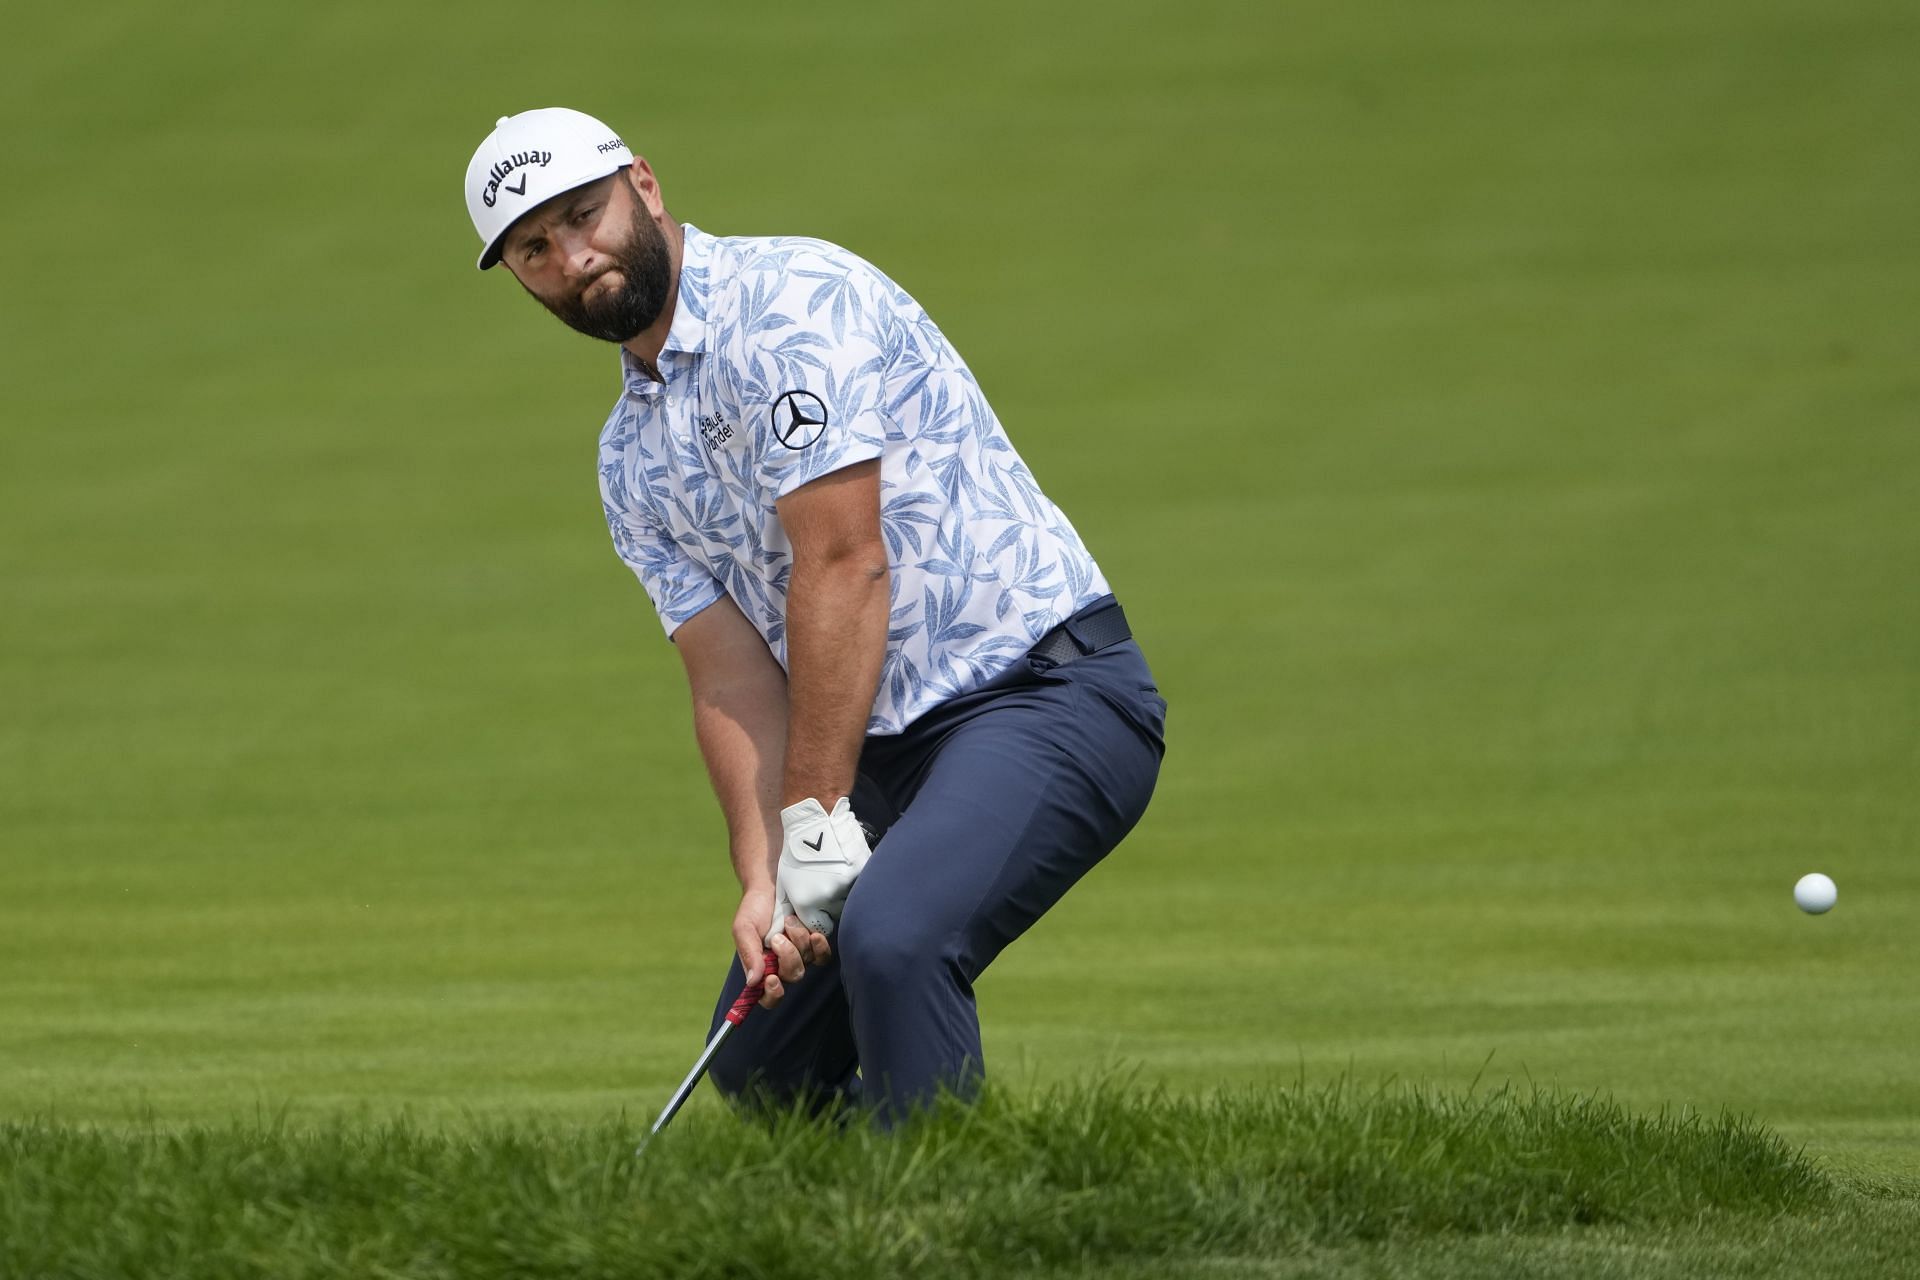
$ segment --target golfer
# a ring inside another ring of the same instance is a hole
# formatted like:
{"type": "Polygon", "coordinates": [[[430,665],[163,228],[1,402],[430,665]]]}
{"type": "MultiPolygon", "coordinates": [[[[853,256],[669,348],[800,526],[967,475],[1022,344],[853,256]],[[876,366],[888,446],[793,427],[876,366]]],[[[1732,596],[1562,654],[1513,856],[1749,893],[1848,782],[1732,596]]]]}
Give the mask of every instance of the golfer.
{"type": "Polygon", "coordinates": [[[697,741],[724,817],[741,893],[715,1023],[772,951],[762,1013],[739,1027],[710,1069],[726,1094],[787,1105],[866,1105],[886,1124],[946,1091],[968,1096],[983,1076],[973,984],[982,971],[1127,834],[1147,807],[1163,753],[1165,702],[1097,563],[1017,454],[967,366],[924,309],[876,268],[841,247],[806,237],[715,237],[671,217],[655,174],[609,126],[579,112],[554,107],[502,118],[471,159],[464,188],[485,269],[503,263],[528,293],[575,330],[619,347],[622,387],[599,439],[599,485],[615,549],[644,587],[686,669],[697,741]]]}

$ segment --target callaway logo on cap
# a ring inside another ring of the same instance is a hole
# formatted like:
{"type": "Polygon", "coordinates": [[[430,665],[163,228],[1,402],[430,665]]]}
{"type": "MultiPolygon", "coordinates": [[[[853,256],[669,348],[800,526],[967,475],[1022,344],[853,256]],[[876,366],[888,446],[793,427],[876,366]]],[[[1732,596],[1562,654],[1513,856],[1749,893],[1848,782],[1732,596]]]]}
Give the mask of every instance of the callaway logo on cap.
{"type": "Polygon", "coordinates": [[[634,157],[624,142],[607,125],[581,112],[563,108],[543,108],[500,118],[492,132],[475,152],[466,170],[465,191],[470,216],[484,247],[476,265],[483,271],[499,262],[501,241],[514,220],[552,197],[630,166],[634,157]]]}

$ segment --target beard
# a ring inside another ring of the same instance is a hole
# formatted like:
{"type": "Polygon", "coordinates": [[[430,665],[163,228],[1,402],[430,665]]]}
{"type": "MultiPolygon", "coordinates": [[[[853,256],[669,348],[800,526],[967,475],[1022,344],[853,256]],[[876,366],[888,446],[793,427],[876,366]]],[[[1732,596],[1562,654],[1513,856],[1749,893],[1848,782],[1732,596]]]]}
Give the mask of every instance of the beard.
{"type": "Polygon", "coordinates": [[[655,323],[664,307],[671,288],[673,275],[669,246],[659,226],[641,209],[636,209],[632,229],[624,242],[609,255],[613,262],[562,300],[540,299],[551,313],[579,333],[616,344],[627,342],[655,323]],[[598,292],[591,302],[584,296],[606,273],[618,271],[619,283],[598,292]]]}

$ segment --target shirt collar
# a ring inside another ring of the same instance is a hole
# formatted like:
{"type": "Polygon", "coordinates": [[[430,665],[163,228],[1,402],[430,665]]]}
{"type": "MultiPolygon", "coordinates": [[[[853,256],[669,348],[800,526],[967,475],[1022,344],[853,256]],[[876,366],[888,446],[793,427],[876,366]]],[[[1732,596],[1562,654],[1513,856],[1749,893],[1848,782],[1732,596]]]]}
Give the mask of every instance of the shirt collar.
{"type": "MultiPolygon", "coordinates": [[[[689,223],[683,225],[682,263],[678,280],[674,314],[661,352],[704,353],[707,348],[709,279],[709,267],[715,240],[689,223]]],[[[629,392],[638,395],[651,395],[657,386],[632,355],[622,347],[620,353],[623,381],[629,392]]]]}
{"type": "Polygon", "coordinates": [[[683,224],[683,250],[673,319],[663,346],[664,351],[698,353],[706,351],[708,322],[709,268],[715,240],[690,224],[683,224]]]}

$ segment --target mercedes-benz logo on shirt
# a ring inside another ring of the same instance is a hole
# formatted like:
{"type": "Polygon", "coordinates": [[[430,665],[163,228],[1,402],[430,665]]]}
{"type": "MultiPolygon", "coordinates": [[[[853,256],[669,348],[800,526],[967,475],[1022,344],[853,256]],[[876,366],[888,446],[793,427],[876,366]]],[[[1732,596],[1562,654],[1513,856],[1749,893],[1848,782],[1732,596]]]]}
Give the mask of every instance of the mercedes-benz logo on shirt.
{"type": "Polygon", "coordinates": [[[770,410],[772,427],[776,437],[785,447],[795,450],[805,449],[823,436],[827,421],[827,408],[817,395],[805,390],[788,390],[777,399],[770,410]]]}

